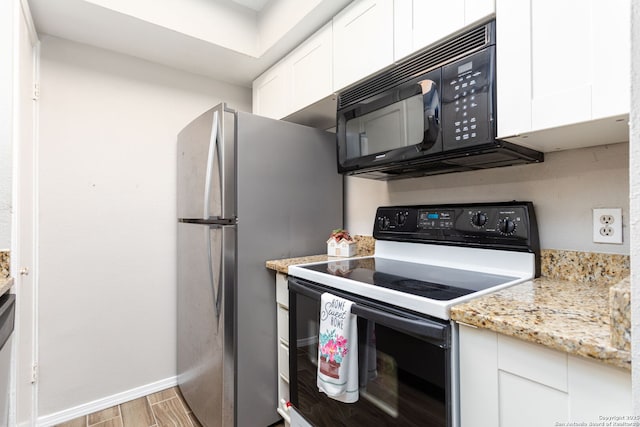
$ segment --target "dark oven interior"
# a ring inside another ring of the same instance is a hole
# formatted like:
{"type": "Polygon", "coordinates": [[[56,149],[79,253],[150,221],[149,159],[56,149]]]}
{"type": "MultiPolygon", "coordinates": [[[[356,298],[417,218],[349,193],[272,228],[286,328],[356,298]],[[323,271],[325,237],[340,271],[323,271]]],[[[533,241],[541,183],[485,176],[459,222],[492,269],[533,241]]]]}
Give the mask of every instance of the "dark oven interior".
{"type": "Polygon", "coordinates": [[[332,399],[319,391],[316,382],[318,351],[318,335],[320,302],[319,298],[292,291],[290,286],[290,367],[291,401],[300,414],[316,427],[331,426],[438,426],[450,426],[450,386],[449,363],[450,351],[447,345],[435,345],[431,339],[402,331],[397,327],[385,325],[378,316],[376,321],[367,318],[366,314],[357,316],[358,334],[359,398],[356,403],[346,404],[332,399]]]}

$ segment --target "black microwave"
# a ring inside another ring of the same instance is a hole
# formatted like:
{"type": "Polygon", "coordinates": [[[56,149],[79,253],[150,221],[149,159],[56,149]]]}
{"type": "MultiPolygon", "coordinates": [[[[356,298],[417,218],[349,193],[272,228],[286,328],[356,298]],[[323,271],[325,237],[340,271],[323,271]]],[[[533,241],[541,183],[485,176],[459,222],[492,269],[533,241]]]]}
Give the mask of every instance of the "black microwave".
{"type": "Polygon", "coordinates": [[[496,139],[496,74],[495,21],[490,21],[429,48],[338,94],[337,128],[338,169],[340,173],[384,180],[456,172],[543,161],[543,153],[496,139]]]}

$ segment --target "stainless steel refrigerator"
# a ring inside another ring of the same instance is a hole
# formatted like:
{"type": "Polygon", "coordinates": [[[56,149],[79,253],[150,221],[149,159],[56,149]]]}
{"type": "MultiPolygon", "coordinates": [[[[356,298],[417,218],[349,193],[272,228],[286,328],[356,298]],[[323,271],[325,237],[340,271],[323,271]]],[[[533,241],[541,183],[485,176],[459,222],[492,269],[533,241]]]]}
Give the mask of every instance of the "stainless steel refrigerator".
{"type": "Polygon", "coordinates": [[[265,268],[265,260],[324,253],[329,232],[342,225],[342,177],[337,173],[335,136],[329,132],[231,110],[223,103],[194,119],[178,136],[177,194],[178,210],[177,363],[179,388],[194,414],[205,427],[265,427],[277,421],[277,361],[276,308],[274,275],[265,268]]]}

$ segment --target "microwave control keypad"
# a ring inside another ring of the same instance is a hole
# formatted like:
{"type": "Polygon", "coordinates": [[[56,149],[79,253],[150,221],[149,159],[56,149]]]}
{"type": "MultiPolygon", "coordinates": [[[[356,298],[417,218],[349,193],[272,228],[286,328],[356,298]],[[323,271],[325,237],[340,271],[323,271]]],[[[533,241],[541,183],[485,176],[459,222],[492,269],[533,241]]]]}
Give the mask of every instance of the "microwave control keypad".
{"type": "Polygon", "coordinates": [[[443,68],[444,90],[444,103],[443,110],[445,123],[445,143],[451,148],[487,142],[492,136],[489,131],[489,98],[492,89],[491,85],[493,68],[492,63],[492,47],[443,68]]]}
{"type": "Polygon", "coordinates": [[[478,82],[482,75],[482,71],[472,69],[472,62],[468,63],[458,67],[459,69],[470,68],[457,78],[452,79],[448,84],[454,88],[455,94],[454,99],[455,111],[457,120],[454,122],[455,128],[455,141],[467,140],[471,138],[477,138],[477,118],[475,115],[478,109],[478,101],[477,96],[478,82]]]}

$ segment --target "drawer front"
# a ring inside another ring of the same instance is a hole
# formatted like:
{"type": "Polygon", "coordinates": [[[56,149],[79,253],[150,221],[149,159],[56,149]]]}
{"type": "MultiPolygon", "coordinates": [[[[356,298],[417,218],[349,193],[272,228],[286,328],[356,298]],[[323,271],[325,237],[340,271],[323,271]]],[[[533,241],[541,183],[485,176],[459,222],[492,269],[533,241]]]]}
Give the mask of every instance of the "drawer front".
{"type": "Polygon", "coordinates": [[[508,372],[534,381],[567,393],[568,385],[567,354],[543,346],[530,343],[514,338],[498,334],[498,368],[502,371],[508,372]]]}
{"type": "Polygon", "coordinates": [[[289,341],[288,324],[289,318],[289,314],[288,310],[279,305],[277,307],[277,327],[279,342],[288,346],[289,341]]]}
{"type": "Polygon", "coordinates": [[[288,309],[289,304],[288,285],[287,280],[288,276],[286,274],[278,273],[276,275],[276,300],[278,304],[288,309]]]}
{"type": "Polygon", "coordinates": [[[278,371],[281,378],[288,382],[289,380],[289,347],[285,345],[281,344],[278,347],[278,371]]]}

